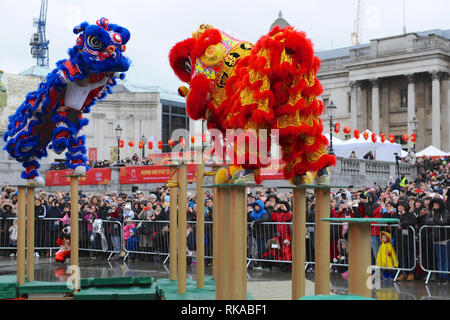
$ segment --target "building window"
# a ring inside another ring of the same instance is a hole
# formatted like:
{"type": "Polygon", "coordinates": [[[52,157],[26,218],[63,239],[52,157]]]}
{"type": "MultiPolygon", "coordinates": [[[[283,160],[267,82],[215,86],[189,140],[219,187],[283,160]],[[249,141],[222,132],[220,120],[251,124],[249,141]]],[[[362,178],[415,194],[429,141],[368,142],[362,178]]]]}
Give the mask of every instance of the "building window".
{"type": "Polygon", "coordinates": [[[401,108],[407,108],[408,93],[407,89],[402,89],[401,92],[401,108]]]}
{"type": "Polygon", "coordinates": [[[325,108],[329,105],[329,98],[324,98],[323,100],[323,104],[325,108]]]}
{"type": "MultiPolygon", "coordinates": [[[[189,117],[187,116],[185,107],[181,106],[177,106],[166,104],[163,105],[162,122],[162,135],[163,147],[162,152],[169,152],[172,150],[168,144],[168,140],[172,138],[172,134],[175,130],[180,129],[184,129],[189,130],[189,117]]],[[[175,144],[179,143],[179,138],[175,139],[175,144]]]]}
{"type": "Polygon", "coordinates": [[[349,92],[347,95],[347,105],[348,113],[351,114],[351,95],[349,92]]]}
{"type": "Polygon", "coordinates": [[[349,135],[345,135],[345,140],[347,140],[351,139],[351,135],[347,134],[349,135]]]}

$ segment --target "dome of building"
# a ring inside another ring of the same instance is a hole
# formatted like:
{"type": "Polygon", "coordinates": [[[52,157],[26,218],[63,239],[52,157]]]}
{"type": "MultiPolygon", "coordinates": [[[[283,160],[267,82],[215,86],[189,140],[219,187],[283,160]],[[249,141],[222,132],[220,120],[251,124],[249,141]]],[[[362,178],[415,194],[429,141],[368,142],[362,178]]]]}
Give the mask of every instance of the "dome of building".
{"type": "Polygon", "coordinates": [[[283,17],[281,10],[280,9],[279,16],[272,24],[269,31],[271,31],[276,25],[280,27],[280,28],[289,27],[290,25],[283,17]]]}

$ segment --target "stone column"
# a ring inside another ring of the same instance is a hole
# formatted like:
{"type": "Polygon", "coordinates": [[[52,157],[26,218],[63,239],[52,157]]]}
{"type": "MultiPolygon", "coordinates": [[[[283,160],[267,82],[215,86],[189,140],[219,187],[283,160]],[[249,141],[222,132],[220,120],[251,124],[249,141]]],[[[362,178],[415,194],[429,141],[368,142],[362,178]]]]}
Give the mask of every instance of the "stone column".
{"type": "Polygon", "coordinates": [[[410,123],[415,114],[415,89],[414,74],[408,74],[404,76],[407,78],[408,84],[408,89],[407,98],[408,98],[407,105],[407,124],[408,130],[407,132],[410,136],[413,132],[410,123]]]}
{"type": "Polygon", "coordinates": [[[441,134],[440,111],[440,81],[441,73],[435,70],[431,72],[432,78],[432,145],[440,149],[441,147],[441,134]]]}
{"type": "Polygon", "coordinates": [[[372,79],[370,80],[372,87],[372,132],[376,133],[378,136],[380,133],[380,109],[379,107],[380,103],[379,96],[379,79],[372,79]]]}
{"type": "Polygon", "coordinates": [[[350,81],[351,93],[351,127],[353,130],[357,128],[358,113],[357,92],[358,86],[358,82],[356,81],[352,81],[351,83],[350,81]]]}
{"type": "MultiPolygon", "coordinates": [[[[407,132],[409,136],[413,133],[413,130],[410,123],[413,118],[415,115],[415,89],[414,74],[408,74],[404,76],[406,77],[408,82],[407,103],[407,132]]],[[[413,146],[413,141],[409,140],[408,144],[410,148],[411,147],[413,146]]]]}

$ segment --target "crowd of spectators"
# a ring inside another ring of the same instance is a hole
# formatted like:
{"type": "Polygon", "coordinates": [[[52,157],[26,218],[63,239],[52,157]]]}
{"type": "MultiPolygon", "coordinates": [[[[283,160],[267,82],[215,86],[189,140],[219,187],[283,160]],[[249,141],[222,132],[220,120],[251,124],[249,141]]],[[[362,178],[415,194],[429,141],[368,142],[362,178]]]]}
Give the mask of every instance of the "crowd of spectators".
{"type": "MultiPolygon", "coordinates": [[[[421,265],[426,269],[449,272],[450,266],[450,229],[444,227],[450,225],[449,209],[450,205],[450,165],[447,158],[432,159],[426,158],[417,158],[416,164],[418,175],[412,182],[405,177],[390,178],[385,185],[376,185],[355,189],[341,189],[331,193],[331,217],[392,218],[399,219],[400,223],[372,227],[372,262],[384,269],[383,276],[387,279],[392,279],[392,268],[402,269],[396,281],[421,279],[425,274],[417,258],[422,257],[421,265]],[[436,226],[440,228],[425,228],[419,238],[419,230],[423,225],[436,226]],[[419,257],[419,241],[424,250],[419,257]]],[[[146,260],[160,260],[168,251],[170,204],[169,190],[164,186],[152,191],[127,193],[121,192],[108,192],[97,194],[79,192],[80,241],[86,241],[86,248],[97,249],[81,252],[94,258],[104,258],[109,255],[104,248],[112,248],[115,254],[113,259],[123,258],[122,245],[130,252],[129,259],[146,260]],[[126,243],[121,244],[121,232],[126,243]],[[141,252],[151,252],[156,254],[148,255],[141,252]],[[160,223],[146,223],[150,221],[160,221],[160,223]],[[123,230],[114,230],[120,226],[123,230]]],[[[279,266],[288,271],[291,264],[275,263],[273,261],[291,261],[291,231],[289,223],[292,219],[292,191],[281,192],[274,188],[248,190],[248,257],[253,260],[254,269],[264,269],[279,266]]],[[[49,195],[45,190],[36,194],[35,208],[37,225],[36,236],[36,248],[54,247],[59,230],[70,218],[70,193],[58,192],[49,195]],[[43,218],[59,219],[46,224],[37,224],[43,218]]],[[[14,220],[17,210],[17,190],[6,185],[2,190],[0,202],[0,248],[14,246],[14,220]]],[[[344,278],[348,275],[345,265],[348,261],[348,227],[344,224],[330,226],[330,259],[334,272],[340,272],[344,278]]],[[[307,208],[306,261],[314,261],[314,248],[315,197],[313,192],[307,192],[307,208]]],[[[214,213],[213,194],[207,190],[201,200],[205,202],[205,230],[206,256],[212,256],[212,223],[214,213]]],[[[188,221],[196,221],[198,199],[194,194],[188,193],[188,221]]],[[[188,223],[187,238],[188,256],[195,254],[195,223],[188,223]]],[[[437,280],[447,284],[449,273],[437,273],[437,280]]],[[[3,255],[15,255],[13,250],[0,250],[3,255]]],[[[48,250],[36,250],[39,255],[49,255],[48,250]]],[[[312,265],[308,271],[313,271],[312,265]]],[[[206,263],[211,263],[209,258],[206,263]]]]}
{"type": "MultiPolygon", "coordinates": [[[[143,166],[147,166],[154,165],[153,160],[149,159],[142,159],[135,153],[131,158],[127,157],[128,158],[113,161],[109,160],[89,160],[87,164],[92,168],[101,168],[122,167],[143,166]]],[[[67,168],[64,160],[60,162],[55,162],[50,165],[50,170],[66,170],[67,168]]]]}

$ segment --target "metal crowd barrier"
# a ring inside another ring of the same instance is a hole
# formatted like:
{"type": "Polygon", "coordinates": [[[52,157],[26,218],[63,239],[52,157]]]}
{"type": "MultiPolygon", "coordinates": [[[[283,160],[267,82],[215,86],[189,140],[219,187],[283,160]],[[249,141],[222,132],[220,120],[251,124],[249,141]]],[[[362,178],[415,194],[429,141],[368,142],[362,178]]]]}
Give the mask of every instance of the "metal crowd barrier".
{"type": "MultiPolygon", "coordinates": [[[[123,260],[138,255],[159,255],[166,256],[163,263],[166,263],[170,257],[169,248],[169,229],[170,221],[166,221],[160,220],[156,221],[150,220],[130,220],[130,223],[133,227],[136,233],[128,239],[124,239],[124,249],[126,254],[123,260]]],[[[194,259],[196,258],[196,221],[187,221],[187,228],[186,232],[187,240],[187,257],[194,259]]],[[[205,221],[205,258],[212,259],[212,221],[205,221]]]]}
{"type": "Polygon", "coordinates": [[[79,219],[79,249],[83,251],[87,251],[95,253],[109,253],[107,260],[110,260],[114,254],[119,256],[123,250],[124,245],[123,236],[123,229],[121,221],[111,220],[103,220],[97,219],[91,220],[83,219],[79,219]]]}
{"type": "MultiPolygon", "coordinates": [[[[134,234],[128,238],[124,240],[124,225],[118,221],[103,220],[99,221],[88,221],[84,219],[79,219],[79,249],[85,251],[109,253],[108,260],[115,254],[126,260],[130,255],[165,255],[164,264],[169,258],[169,221],[135,220],[129,221],[134,227],[134,234]]],[[[376,255],[372,254],[372,268],[376,268],[395,272],[394,281],[401,271],[413,271],[418,263],[423,270],[428,273],[425,283],[428,284],[430,276],[434,273],[443,278],[450,276],[450,226],[422,226],[416,234],[415,229],[409,226],[407,230],[402,230],[399,225],[377,224],[381,231],[390,232],[392,245],[398,260],[398,267],[377,266],[376,255]],[[417,254],[417,243],[419,249],[417,254]]],[[[248,223],[247,251],[248,267],[253,261],[268,265],[291,264],[291,234],[292,222],[266,222],[259,224],[248,223]]],[[[346,242],[346,228],[345,223],[330,223],[330,268],[343,273],[348,267],[348,258],[341,245],[346,242]]],[[[56,243],[61,227],[58,219],[44,218],[35,218],[35,250],[39,251],[46,250],[58,250],[56,243]]],[[[10,241],[10,229],[14,224],[15,218],[1,218],[0,223],[0,250],[5,250],[8,254],[15,251],[16,247],[14,243],[10,241]]],[[[306,227],[306,258],[305,269],[315,264],[314,222],[307,222],[306,227]]],[[[196,246],[196,221],[188,221],[186,233],[187,239],[188,257],[196,258],[195,250],[196,246]]],[[[205,221],[205,258],[212,259],[213,238],[211,221],[205,221]]]]}
{"type": "Polygon", "coordinates": [[[439,278],[450,280],[450,226],[423,225],[418,231],[419,255],[419,260],[420,266],[424,271],[428,273],[424,284],[428,284],[430,277],[433,273],[437,273],[439,278]]]}
{"type": "MultiPolygon", "coordinates": [[[[109,253],[108,261],[114,253],[120,254],[123,247],[123,230],[122,225],[119,221],[100,220],[96,222],[91,222],[84,219],[79,219],[79,249],[85,251],[109,253]]],[[[62,229],[62,224],[58,218],[35,218],[35,252],[48,250],[51,257],[53,252],[58,250],[57,241],[59,235],[62,229]]],[[[5,219],[0,219],[0,250],[5,250],[7,254],[15,253],[17,244],[10,241],[10,227],[14,225],[15,218],[7,218],[5,219]]]]}

